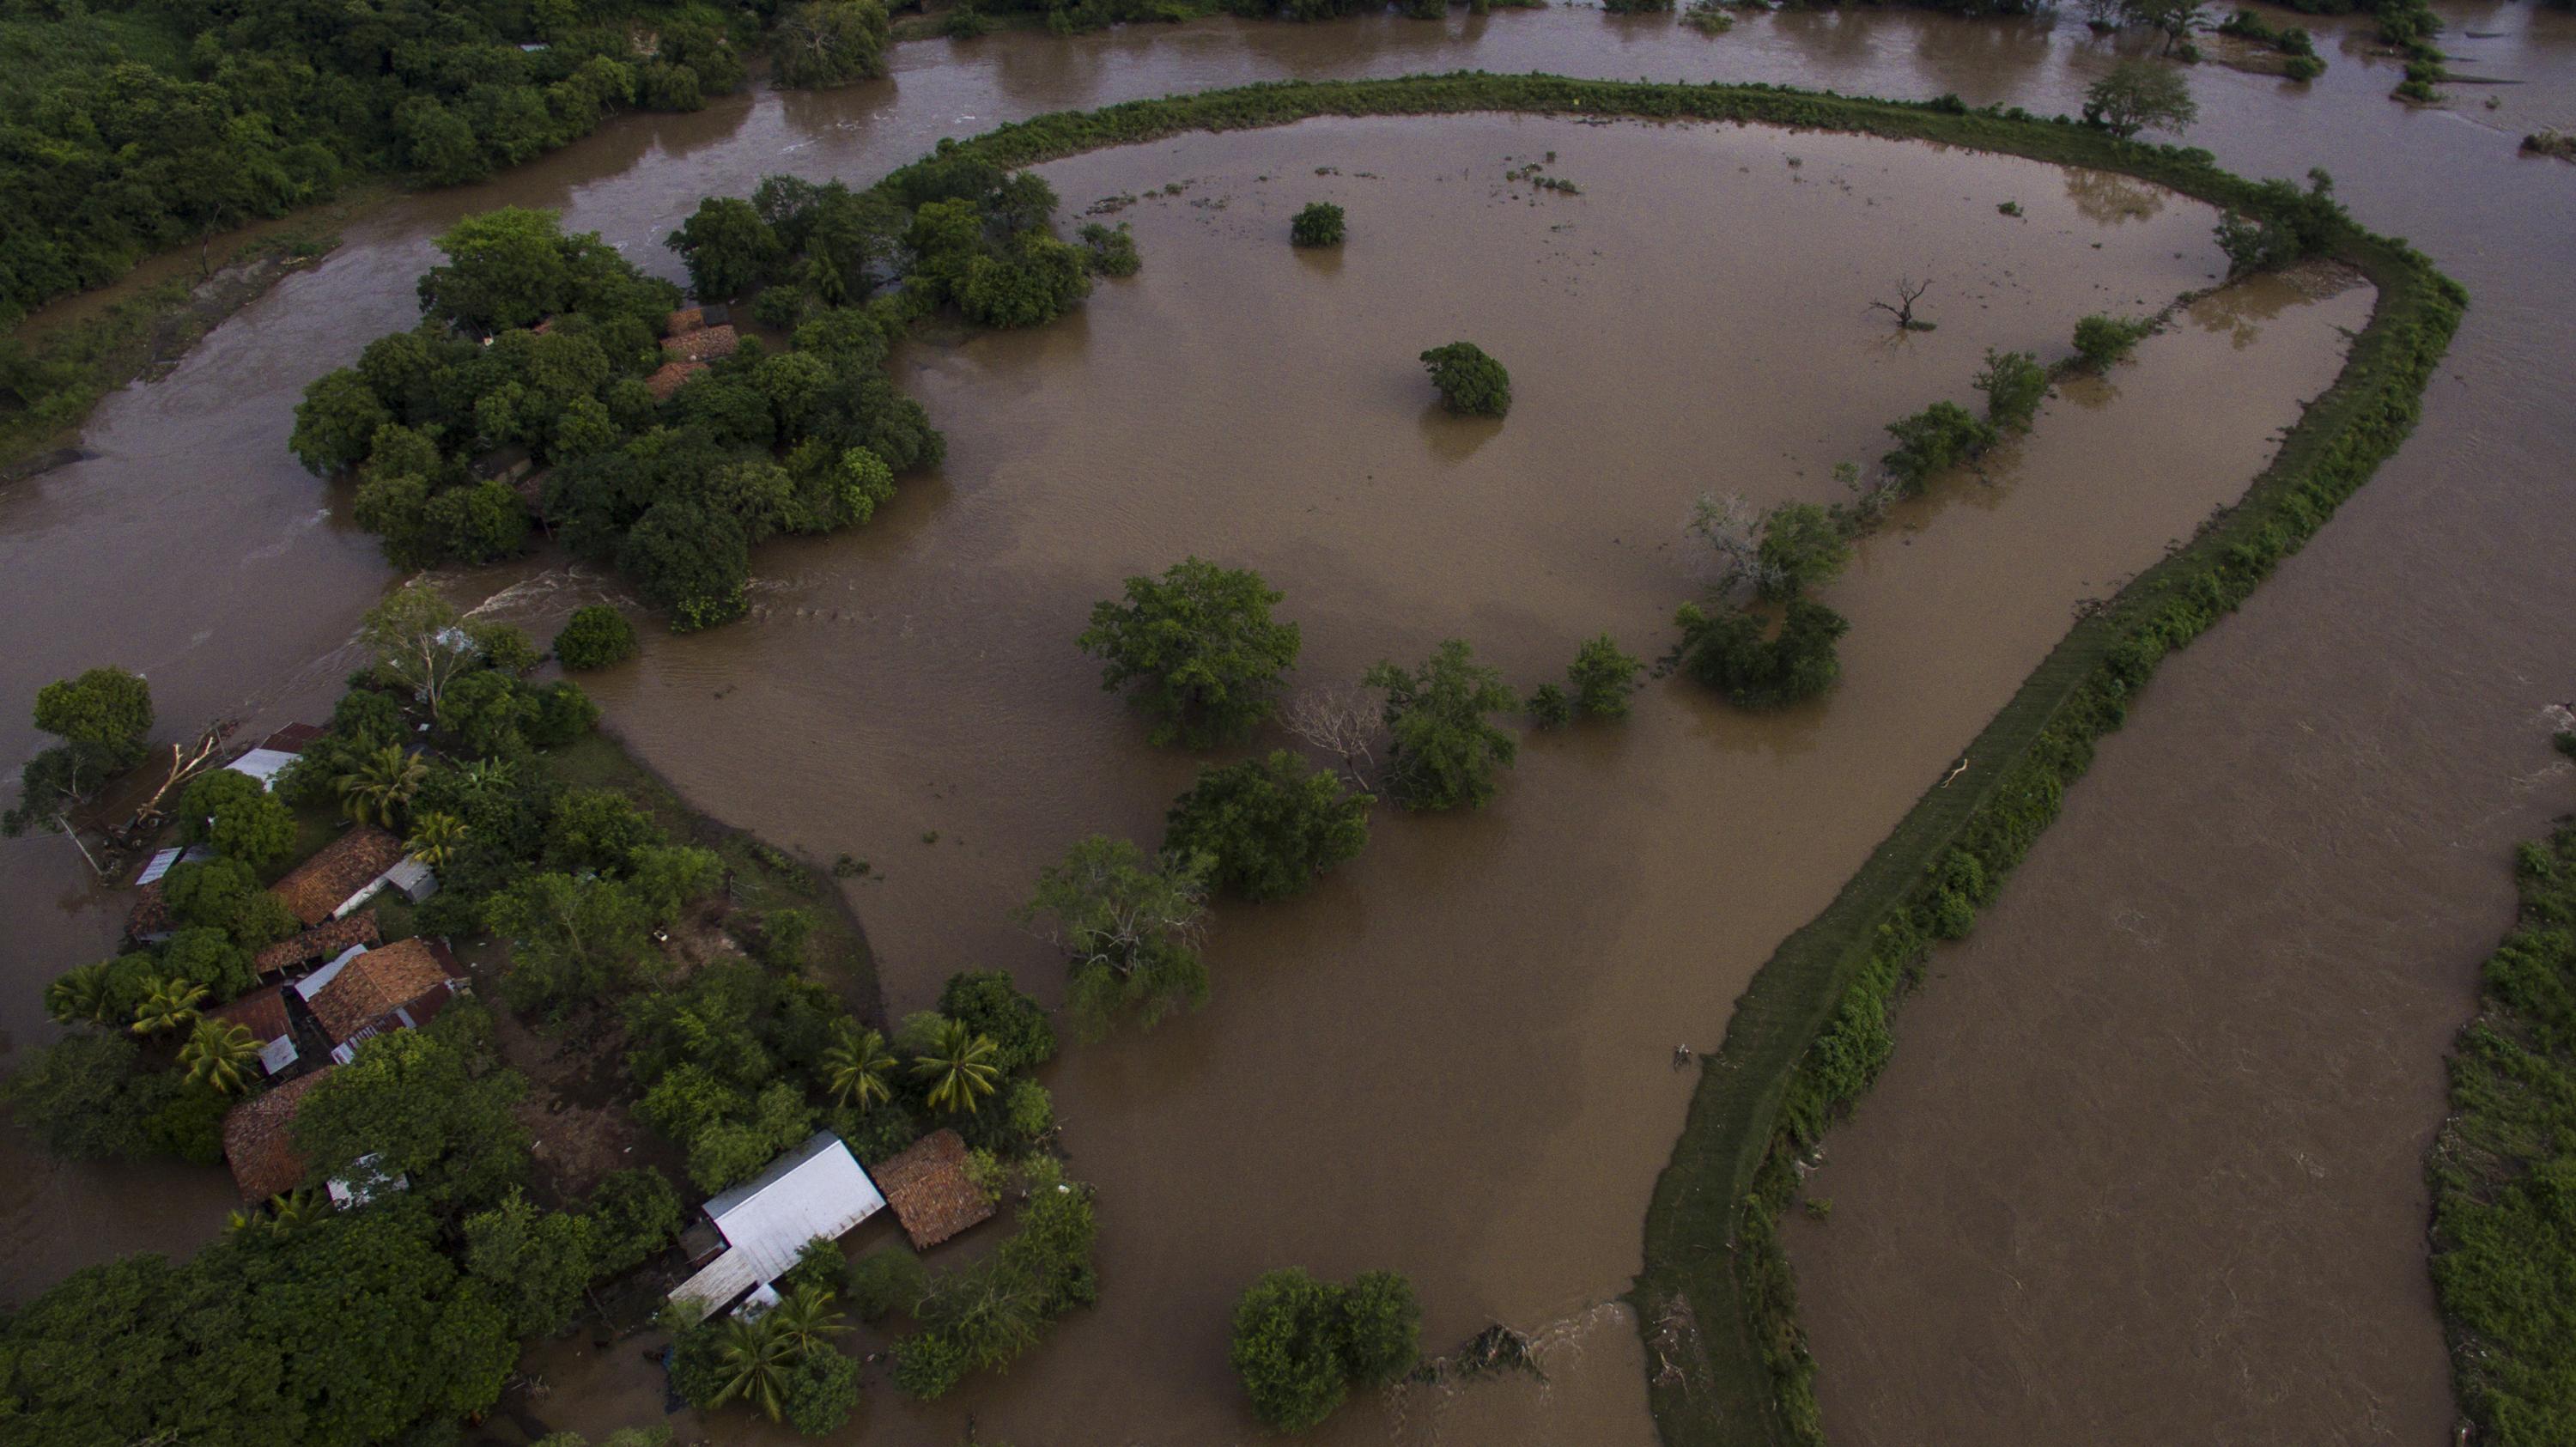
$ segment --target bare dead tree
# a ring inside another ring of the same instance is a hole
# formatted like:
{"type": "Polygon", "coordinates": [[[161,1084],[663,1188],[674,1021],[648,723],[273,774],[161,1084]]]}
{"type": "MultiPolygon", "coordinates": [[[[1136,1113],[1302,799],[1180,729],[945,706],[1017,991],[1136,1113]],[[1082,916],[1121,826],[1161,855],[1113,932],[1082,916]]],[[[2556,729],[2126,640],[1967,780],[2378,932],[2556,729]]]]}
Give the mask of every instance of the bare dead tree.
{"type": "Polygon", "coordinates": [[[1383,731],[1382,714],[1359,689],[1320,689],[1297,696],[1280,712],[1279,721],[1291,734],[1312,747],[1340,759],[1343,775],[1358,789],[1373,792],[1377,786],[1377,753],[1383,731]]]}
{"type": "Polygon", "coordinates": [[[1728,593],[1747,580],[1759,582],[1762,569],[1758,545],[1764,516],[1741,494],[1716,495],[1704,493],[1695,501],[1686,532],[1705,543],[1717,557],[1719,570],[1718,591],[1728,593]]]}
{"type": "Polygon", "coordinates": [[[1872,300],[1868,305],[1868,309],[1885,311],[1894,317],[1900,330],[1908,331],[1917,330],[1919,326],[1913,316],[1914,305],[1929,289],[1931,283],[1928,279],[1918,285],[1910,278],[1901,278],[1896,285],[1899,301],[1893,304],[1880,300],[1872,300]]]}
{"type": "Polygon", "coordinates": [[[121,845],[141,839],[168,821],[164,803],[193,779],[214,767],[216,757],[238,725],[227,718],[208,725],[192,744],[170,744],[170,762],[164,780],[137,808],[123,826],[107,831],[110,838],[121,845]]]}

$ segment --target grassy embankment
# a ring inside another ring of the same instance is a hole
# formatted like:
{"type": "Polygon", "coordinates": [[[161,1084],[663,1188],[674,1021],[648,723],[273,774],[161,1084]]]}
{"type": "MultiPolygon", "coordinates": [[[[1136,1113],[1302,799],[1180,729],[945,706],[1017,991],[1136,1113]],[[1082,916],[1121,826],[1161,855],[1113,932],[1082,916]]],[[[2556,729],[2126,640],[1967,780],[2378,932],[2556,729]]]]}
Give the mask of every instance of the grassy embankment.
{"type": "MultiPolygon", "coordinates": [[[[2329,249],[2376,284],[2379,303],[2334,386],[2311,406],[2241,503],[2075,626],[1968,749],[1965,773],[1930,789],[1824,913],[1787,940],[1739,1000],[1722,1050],[1706,1071],[1646,1221],[1645,1266],[1633,1293],[1652,1368],[1651,1401],[1666,1443],[1821,1442],[1808,1355],[1775,1222],[1794,1194],[1797,1158],[1813,1147],[1834,1111],[1867,1088],[1893,1048],[1889,1012],[1918,974],[1945,912],[1952,923],[1992,898],[2161,658],[2222,618],[2326,520],[2413,428],[2423,390],[2467,301],[2462,290],[2406,245],[2348,228],[2329,249]]],[[[2125,142],[2066,121],[1959,105],[1866,100],[1763,86],[1659,85],[1463,73],[1372,81],[1272,84],[1032,118],[954,146],[1007,167],[1191,131],[1267,127],[1319,116],[1506,112],[1757,123],[1920,139],[2126,173],[2228,208],[2256,209],[2263,199],[2254,183],[2215,168],[2206,152],[2125,142]]]]}
{"type": "Polygon", "coordinates": [[[2451,1066],[2451,1116],[2427,1158],[2434,1199],[2432,1268],[2452,1351],[2455,1395],[2482,1443],[2539,1445],[2576,1441],[2576,821],[2563,821],[2548,841],[2525,844],[2517,857],[2521,918],[2484,967],[2480,1011],[2457,1040],[2451,1066]]]}
{"type": "Polygon", "coordinates": [[[90,314],[49,327],[41,316],[0,343],[0,348],[21,350],[8,357],[8,391],[27,404],[0,410],[0,483],[49,467],[102,399],[141,375],[174,363],[213,329],[298,268],[331,251],[340,240],[331,227],[373,196],[368,193],[322,208],[240,244],[225,261],[201,268],[203,274],[136,285],[131,277],[107,289],[129,293],[96,305],[95,293],[79,302],[90,314]]]}

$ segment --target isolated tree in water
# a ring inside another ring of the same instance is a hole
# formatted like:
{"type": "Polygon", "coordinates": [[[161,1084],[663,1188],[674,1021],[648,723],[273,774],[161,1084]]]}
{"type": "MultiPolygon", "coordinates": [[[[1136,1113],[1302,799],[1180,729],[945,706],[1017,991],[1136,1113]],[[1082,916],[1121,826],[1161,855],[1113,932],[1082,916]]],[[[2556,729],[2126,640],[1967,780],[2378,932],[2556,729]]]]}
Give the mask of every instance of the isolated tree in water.
{"type": "Polygon", "coordinates": [[[1458,341],[1425,351],[1419,357],[1431,374],[1447,411],[1464,415],[1500,417],[1506,414],[1511,403],[1510,378],[1502,365],[1471,342],[1458,341]]]}
{"type": "Polygon", "coordinates": [[[1068,1004],[1080,1035],[1097,1040],[1120,1015],[1131,1014],[1148,1027],[1173,1011],[1205,1001],[1209,976],[1196,948],[1205,917],[1206,876],[1211,862],[1204,854],[1164,858],[1157,868],[1133,842],[1095,835],[1074,845],[1059,864],[1047,866],[1031,899],[1018,913],[1023,922],[1048,921],[1047,936],[1067,952],[1070,981],[1068,1004]]]}
{"type": "Polygon", "coordinates": [[[1157,579],[1140,576],[1125,580],[1125,602],[1102,601],[1094,606],[1089,627],[1076,641],[1083,650],[1105,660],[1102,688],[1113,691],[1134,684],[1133,700],[1151,717],[1150,742],[1200,748],[1241,737],[1273,712],[1280,675],[1297,660],[1301,639],[1297,624],[1274,622],[1270,610],[1283,596],[1251,570],[1230,570],[1190,556],[1157,579]]]}
{"type": "Polygon", "coordinates": [[[1363,676],[1366,685],[1386,691],[1383,716],[1391,737],[1389,779],[1392,794],[1409,810],[1443,810],[1460,806],[1483,807],[1497,794],[1496,771],[1514,763],[1516,738],[1488,722],[1488,715],[1516,707],[1519,701],[1496,670],[1473,663],[1471,647],[1460,639],[1443,640],[1433,657],[1411,672],[1383,661],[1363,676]]]}
{"type": "Polygon", "coordinates": [[[2123,61],[2087,89],[2083,120],[2122,138],[2132,138],[2142,130],[2161,130],[2180,135],[2197,118],[2197,108],[2184,75],[2176,68],[2145,61],[2123,61]]]}

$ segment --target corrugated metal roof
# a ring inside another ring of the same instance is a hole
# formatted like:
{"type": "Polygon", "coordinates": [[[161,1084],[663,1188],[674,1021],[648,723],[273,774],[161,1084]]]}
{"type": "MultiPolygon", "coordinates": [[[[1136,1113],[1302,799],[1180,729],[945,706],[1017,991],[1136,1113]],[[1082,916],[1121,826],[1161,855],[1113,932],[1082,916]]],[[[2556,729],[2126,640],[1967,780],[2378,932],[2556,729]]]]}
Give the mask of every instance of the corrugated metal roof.
{"type": "Polygon", "coordinates": [[[272,787],[275,776],[290,764],[294,763],[298,756],[292,753],[260,747],[251,750],[224,766],[227,770],[242,773],[258,780],[266,787],[272,787]]]}
{"type": "Polygon", "coordinates": [[[733,1248],[727,1255],[742,1255],[756,1280],[773,1281],[794,1265],[800,1249],[816,1238],[835,1240],[886,1205],[882,1195],[840,1138],[824,1130],[765,1169],[759,1176],[708,1201],[706,1211],[733,1248]]]}
{"type": "Polygon", "coordinates": [[[701,1320],[726,1306],[759,1282],[747,1254],[737,1249],[727,1249],[669,1293],[669,1299],[684,1306],[692,1321],[701,1320]]]}
{"type": "Polygon", "coordinates": [[[184,863],[196,863],[213,857],[213,850],[207,845],[193,845],[184,849],[177,847],[165,848],[155,853],[133,882],[138,887],[158,882],[173,868],[184,863]]]}

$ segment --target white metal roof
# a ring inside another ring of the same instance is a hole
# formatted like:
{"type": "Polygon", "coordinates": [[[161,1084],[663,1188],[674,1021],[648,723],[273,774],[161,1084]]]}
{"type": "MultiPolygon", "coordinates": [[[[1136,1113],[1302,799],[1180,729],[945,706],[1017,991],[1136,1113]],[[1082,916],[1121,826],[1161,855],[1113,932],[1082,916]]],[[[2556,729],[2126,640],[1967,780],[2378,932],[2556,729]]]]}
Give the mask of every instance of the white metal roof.
{"type": "Polygon", "coordinates": [[[692,1321],[700,1320],[722,1308],[759,1283],[747,1253],[729,1247],[668,1294],[671,1301],[682,1304],[690,1313],[692,1321]]]}
{"type": "Polygon", "coordinates": [[[259,1052],[264,1069],[273,1076],[283,1071],[300,1057],[291,1034],[267,1042],[259,1052]]]}
{"type": "Polygon", "coordinates": [[[342,971],[350,961],[367,952],[368,946],[359,943],[350,947],[324,965],[290,986],[304,999],[309,1002],[342,971]]]}
{"type": "Polygon", "coordinates": [[[706,1202],[706,1212],[733,1249],[726,1256],[742,1256],[756,1281],[773,1281],[793,1266],[801,1249],[813,1239],[835,1240],[886,1205],[871,1179],[836,1135],[822,1130],[766,1168],[759,1176],[706,1202]]]}
{"type": "Polygon", "coordinates": [[[258,780],[266,787],[273,787],[274,776],[298,758],[298,754],[266,748],[254,748],[226,765],[225,769],[245,774],[258,780]]]}

